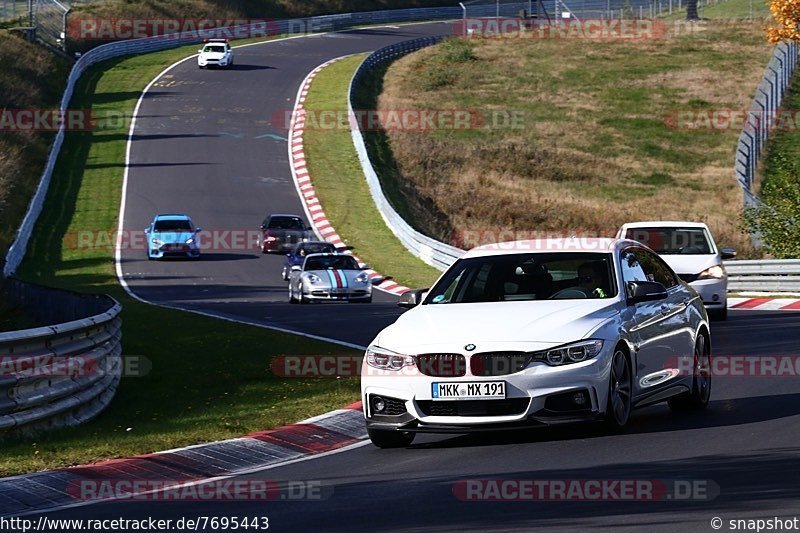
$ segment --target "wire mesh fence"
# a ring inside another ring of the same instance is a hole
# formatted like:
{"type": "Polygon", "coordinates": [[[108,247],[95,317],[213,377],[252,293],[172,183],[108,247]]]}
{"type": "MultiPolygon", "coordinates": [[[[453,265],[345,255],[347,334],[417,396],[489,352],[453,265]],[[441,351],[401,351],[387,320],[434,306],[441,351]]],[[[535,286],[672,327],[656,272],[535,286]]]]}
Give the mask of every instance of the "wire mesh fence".
{"type": "Polygon", "coordinates": [[[34,17],[37,37],[52,46],[63,49],[65,45],[66,33],[66,19],[69,8],[65,5],[57,0],[36,0],[34,12],[34,17]]]}
{"type": "Polygon", "coordinates": [[[27,23],[28,15],[29,11],[28,0],[0,0],[0,22],[17,22],[22,24],[27,23]]]}

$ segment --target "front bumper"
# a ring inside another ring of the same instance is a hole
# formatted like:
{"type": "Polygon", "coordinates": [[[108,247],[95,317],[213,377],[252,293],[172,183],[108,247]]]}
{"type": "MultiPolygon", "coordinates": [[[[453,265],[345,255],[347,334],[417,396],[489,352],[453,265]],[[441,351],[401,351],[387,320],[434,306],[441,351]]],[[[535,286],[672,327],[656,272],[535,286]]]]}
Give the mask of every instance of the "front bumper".
{"type": "Polygon", "coordinates": [[[690,285],[699,295],[704,305],[709,309],[724,309],[727,305],[727,277],[720,279],[708,279],[692,281],[690,285]]]}
{"type": "Polygon", "coordinates": [[[203,67],[227,67],[229,63],[227,60],[217,60],[210,59],[206,60],[198,60],[198,66],[203,67]]]}
{"type": "Polygon", "coordinates": [[[611,348],[605,347],[598,356],[588,361],[553,368],[543,363],[534,363],[521,372],[502,376],[481,377],[469,375],[457,378],[445,378],[420,375],[388,375],[388,370],[379,376],[364,374],[376,370],[366,366],[362,374],[362,402],[367,428],[421,432],[454,433],[522,428],[597,420],[603,417],[608,397],[611,353],[611,348]],[[481,382],[485,381],[506,381],[506,399],[472,400],[432,400],[430,386],[434,383],[481,382]],[[387,400],[392,406],[391,414],[378,414],[371,403],[376,395],[387,400]],[[582,396],[583,403],[574,402],[578,394],[582,396]]]}
{"type": "Polygon", "coordinates": [[[317,288],[304,288],[304,297],[309,300],[322,301],[348,301],[365,300],[370,299],[372,294],[370,287],[343,289],[317,288]]]}
{"type": "Polygon", "coordinates": [[[159,247],[155,247],[151,244],[148,250],[148,253],[151,258],[158,259],[168,257],[183,257],[196,258],[200,257],[200,251],[196,247],[185,244],[164,244],[159,247]]]}
{"type": "Polygon", "coordinates": [[[272,241],[267,241],[266,239],[262,239],[262,250],[270,252],[287,252],[292,251],[296,244],[301,241],[296,240],[292,242],[280,239],[272,241]]]}

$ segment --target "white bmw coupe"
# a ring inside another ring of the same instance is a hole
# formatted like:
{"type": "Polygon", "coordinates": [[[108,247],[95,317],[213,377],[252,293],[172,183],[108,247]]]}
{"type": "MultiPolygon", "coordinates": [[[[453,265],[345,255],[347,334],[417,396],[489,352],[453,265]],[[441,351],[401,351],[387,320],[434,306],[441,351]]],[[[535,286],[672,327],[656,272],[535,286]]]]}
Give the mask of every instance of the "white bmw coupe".
{"type": "Polygon", "coordinates": [[[361,390],[364,414],[370,439],[378,447],[409,446],[417,432],[459,433],[601,419],[616,429],[627,425],[631,409],[667,400],[673,410],[703,409],[710,397],[710,332],[707,313],[695,290],[681,280],[657,254],[637,241],[577,238],[522,241],[482,246],[468,252],[442,275],[432,288],[406,292],[399,304],[411,309],[378,334],[366,351],[362,369],[361,390]]]}

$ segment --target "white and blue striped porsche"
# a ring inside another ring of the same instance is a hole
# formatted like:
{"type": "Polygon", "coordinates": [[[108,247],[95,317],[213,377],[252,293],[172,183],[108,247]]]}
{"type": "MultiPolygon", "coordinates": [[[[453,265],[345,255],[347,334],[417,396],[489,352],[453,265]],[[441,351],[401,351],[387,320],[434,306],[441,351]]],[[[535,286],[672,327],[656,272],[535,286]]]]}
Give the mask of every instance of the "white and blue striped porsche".
{"type": "Polygon", "coordinates": [[[311,254],[306,257],[302,266],[292,266],[289,275],[289,303],[305,303],[317,301],[343,301],[368,303],[372,301],[372,287],[370,278],[364,267],[360,267],[355,258],[349,255],[324,253],[325,254],[311,254]]]}

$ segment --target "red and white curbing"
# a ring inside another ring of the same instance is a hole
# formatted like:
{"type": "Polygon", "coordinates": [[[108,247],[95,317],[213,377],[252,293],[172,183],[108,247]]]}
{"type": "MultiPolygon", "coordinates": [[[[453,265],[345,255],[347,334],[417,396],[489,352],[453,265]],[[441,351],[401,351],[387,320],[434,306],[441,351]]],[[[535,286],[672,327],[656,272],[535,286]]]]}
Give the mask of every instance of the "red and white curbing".
{"type": "Polygon", "coordinates": [[[728,297],[728,308],[734,310],[748,310],[771,311],[779,310],[782,311],[800,311],[800,298],[785,298],[763,297],[748,298],[736,297],[728,297]]]}
{"type": "MultiPolygon", "coordinates": [[[[361,266],[365,264],[356,256],[346,249],[346,245],[328,220],[317,196],[308,171],[304,152],[303,137],[306,117],[305,104],[312,82],[316,75],[326,67],[348,56],[344,56],[325,62],[310,72],[301,85],[292,115],[289,131],[289,144],[290,164],[295,185],[310,221],[320,239],[330,242],[343,253],[347,253],[354,256],[361,266]]],[[[390,293],[399,295],[409,290],[409,288],[398,284],[373,270],[365,270],[372,280],[383,279],[380,283],[375,283],[375,287],[390,293]]]]}
{"type": "Polygon", "coordinates": [[[107,480],[131,487],[123,497],[132,498],[149,494],[166,493],[178,487],[199,486],[265,470],[364,444],[367,437],[361,410],[361,402],[357,402],[341,409],[295,424],[255,433],[239,438],[176,449],[128,458],[110,460],[95,464],[61,469],[0,479],[0,517],[21,516],[81,506],[120,498],[113,495],[103,498],[84,499],[72,489],[84,482],[107,480]],[[140,489],[133,483],[142,480],[150,482],[140,489]]]}

